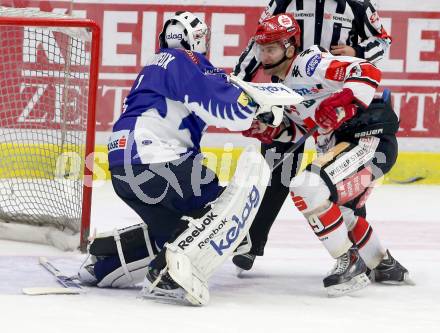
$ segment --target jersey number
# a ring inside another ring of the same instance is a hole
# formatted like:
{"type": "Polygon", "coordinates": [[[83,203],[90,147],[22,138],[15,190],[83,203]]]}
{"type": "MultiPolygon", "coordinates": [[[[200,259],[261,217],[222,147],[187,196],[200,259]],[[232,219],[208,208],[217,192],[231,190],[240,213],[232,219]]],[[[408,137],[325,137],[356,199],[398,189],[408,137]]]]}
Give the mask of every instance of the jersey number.
{"type": "Polygon", "coordinates": [[[325,228],[323,224],[321,222],[318,217],[314,216],[313,216],[308,219],[310,225],[315,233],[318,233],[324,230],[325,228]]]}
{"type": "Polygon", "coordinates": [[[135,88],[136,89],[139,87],[144,77],[144,74],[143,74],[139,76],[137,84],[135,88]]]}

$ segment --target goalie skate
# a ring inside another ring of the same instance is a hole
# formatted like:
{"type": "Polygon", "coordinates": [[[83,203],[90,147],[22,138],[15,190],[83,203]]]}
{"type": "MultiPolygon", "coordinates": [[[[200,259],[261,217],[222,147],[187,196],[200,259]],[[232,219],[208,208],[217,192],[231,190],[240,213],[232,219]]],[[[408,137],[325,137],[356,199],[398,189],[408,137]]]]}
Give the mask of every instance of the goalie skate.
{"type": "Polygon", "coordinates": [[[151,299],[159,302],[183,305],[199,305],[200,303],[195,300],[181,287],[170,277],[167,271],[167,267],[161,271],[155,269],[149,268],[144,281],[141,293],[141,297],[145,299],[151,299]]]}

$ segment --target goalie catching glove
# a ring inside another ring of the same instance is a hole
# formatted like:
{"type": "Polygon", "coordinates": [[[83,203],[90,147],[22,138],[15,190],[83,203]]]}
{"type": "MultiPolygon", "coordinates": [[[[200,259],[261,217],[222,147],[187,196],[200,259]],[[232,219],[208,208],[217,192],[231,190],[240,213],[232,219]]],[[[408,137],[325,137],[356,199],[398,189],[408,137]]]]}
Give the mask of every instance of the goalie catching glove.
{"type": "Polygon", "coordinates": [[[321,128],[330,130],[334,130],[340,127],[343,123],[351,118],[355,115],[357,108],[353,103],[354,97],[352,90],[345,87],[343,90],[339,92],[334,94],[322,101],[315,111],[315,118],[316,122],[321,128]]]}
{"type": "Polygon", "coordinates": [[[299,104],[303,99],[303,97],[296,93],[291,89],[281,83],[253,83],[244,81],[235,76],[231,75],[229,78],[230,82],[242,89],[246,94],[250,100],[250,103],[255,103],[258,107],[255,116],[255,118],[270,126],[276,127],[280,125],[283,120],[284,110],[283,106],[287,106],[299,104]]]}

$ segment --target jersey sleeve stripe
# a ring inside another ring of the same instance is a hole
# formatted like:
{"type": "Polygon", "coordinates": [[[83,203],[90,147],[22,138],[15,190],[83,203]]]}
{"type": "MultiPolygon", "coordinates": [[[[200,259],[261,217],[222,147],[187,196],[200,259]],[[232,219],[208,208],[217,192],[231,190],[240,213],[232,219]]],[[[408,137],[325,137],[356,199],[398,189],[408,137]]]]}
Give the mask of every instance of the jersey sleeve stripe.
{"type": "Polygon", "coordinates": [[[374,88],[375,89],[377,88],[379,84],[377,82],[367,78],[363,77],[359,77],[355,78],[349,78],[344,82],[357,82],[366,84],[374,88]]]}

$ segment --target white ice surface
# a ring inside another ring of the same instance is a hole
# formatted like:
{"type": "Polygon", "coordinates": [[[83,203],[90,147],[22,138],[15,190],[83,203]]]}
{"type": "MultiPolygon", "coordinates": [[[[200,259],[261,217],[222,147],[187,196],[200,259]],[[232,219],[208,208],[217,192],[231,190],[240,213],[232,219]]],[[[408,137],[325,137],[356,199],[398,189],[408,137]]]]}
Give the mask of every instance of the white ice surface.
{"type": "MultiPolygon", "coordinates": [[[[22,287],[57,286],[51,276],[36,264],[39,255],[49,256],[57,266],[72,275],[83,257],[80,253],[65,253],[46,246],[6,241],[0,241],[0,333],[31,332],[76,332],[134,333],[143,332],[220,332],[231,333],[280,332],[317,333],[400,332],[429,333],[440,332],[440,186],[384,186],[375,190],[367,206],[369,219],[382,240],[396,258],[409,269],[416,286],[387,286],[375,284],[355,294],[338,298],[328,298],[322,286],[322,278],[334,263],[288,198],[272,230],[264,257],[258,257],[253,270],[240,279],[235,276],[234,266],[228,261],[210,281],[211,301],[209,305],[201,308],[185,307],[138,299],[138,290],[112,290],[91,288],[86,295],[28,296],[19,294],[22,287]]],[[[93,225],[100,231],[106,231],[114,226],[123,226],[140,222],[137,216],[114,195],[108,183],[94,189],[92,216],[93,225]]]]}

